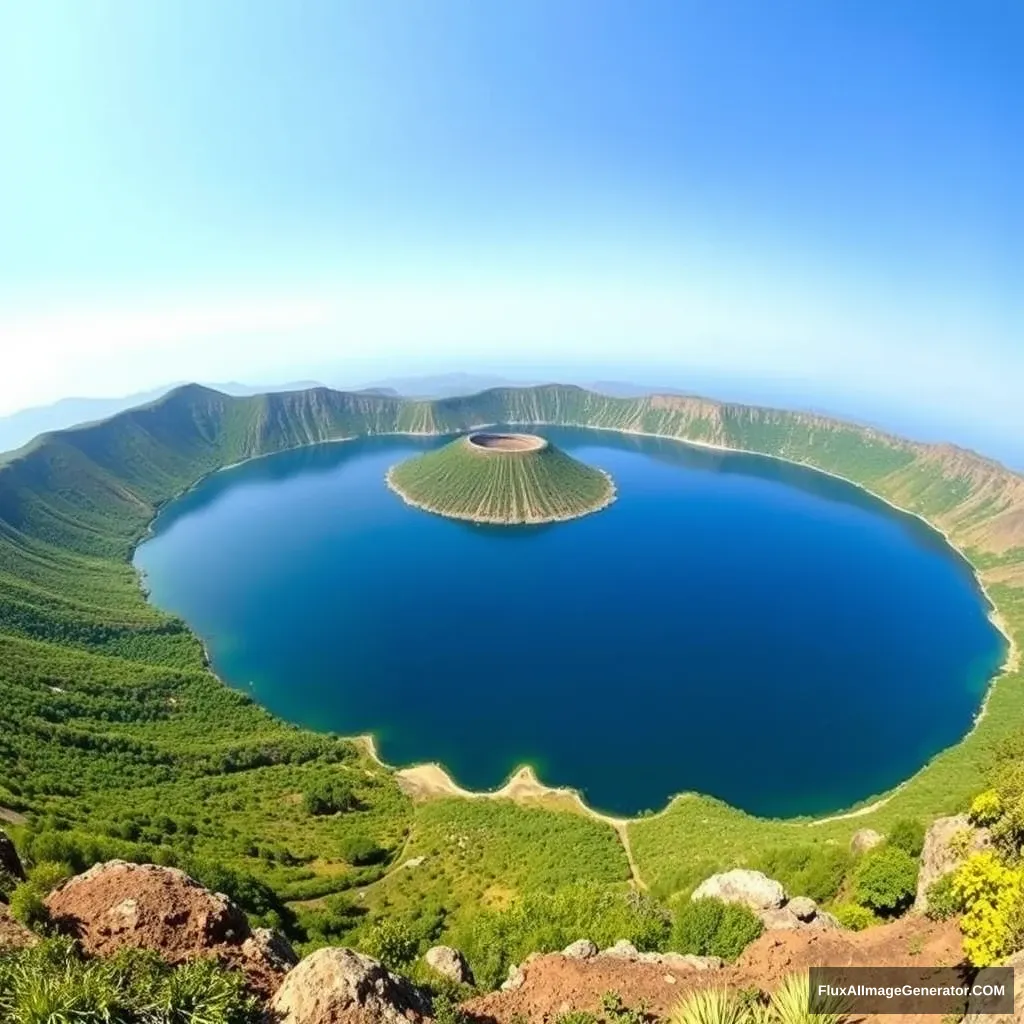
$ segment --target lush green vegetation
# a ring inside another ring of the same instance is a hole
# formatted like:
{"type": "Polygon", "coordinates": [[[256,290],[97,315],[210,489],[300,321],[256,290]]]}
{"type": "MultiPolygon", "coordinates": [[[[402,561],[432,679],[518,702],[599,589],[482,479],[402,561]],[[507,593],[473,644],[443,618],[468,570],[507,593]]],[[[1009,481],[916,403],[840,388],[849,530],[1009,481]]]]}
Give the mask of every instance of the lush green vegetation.
{"type": "Polygon", "coordinates": [[[674,951],[703,956],[716,956],[732,962],[763,932],[763,923],[745,904],[726,903],[714,898],[702,898],[683,903],[677,911],[672,935],[674,951]]]}
{"type": "Polygon", "coordinates": [[[574,518],[605,506],[614,497],[614,487],[605,473],[582,464],[550,444],[526,450],[481,447],[473,438],[493,439],[504,436],[478,434],[458,439],[440,449],[414,457],[392,468],[387,476],[390,486],[412,505],[447,516],[480,522],[515,523],[536,523],[574,518]]]}
{"type": "MultiPolygon", "coordinates": [[[[969,453],[923,447],[814,417],[675,398],[615,399],[568,387],[505,389],[432,403],[318,390],[238,399],[190,386],[109,421],[49,435],[0,460],[0,806],[25,813],[30,823],[13,831],[28,863],[57,862],[75,870],[111,856],[181,865],[212,887],[230,893],[259,920],[283,923],[300,941],[403,942],[380,931],[383,919],[395,918],[417,946],[445,934],[463,941],[485,973],[542,938],[520,908],[562,900],[570,909],[544,942],[598,935],[598,915],[633,929],[606,938],[644,936],[657,908],[645,902],[636,918],[617,918],[604,899],[626,900],[629,866],[613,828],[580,815],[495,801],[444,800],[415,807],[359,743],[295,728],[278,721],[208,672],[201,645],[183,623],[148,606],[130,563],[131,553],[159,508],[203,475],[238,461],[283,449],[367,433],[464,431],[482,423],[564,424],[643,432],[777,455],[840,474],[939,523],[977,566],[1009,632],[1024,639],[1024,542],[1018,525],[1024,500],[1020,479],[969,453]]],[[[690,795],[628,827],[632,853],[653,898],[680,908],[696,883],[715,871],[738,865],[761,866],[782,878],[791,892],[850,903],[857,867],[845,855],[852,832],[866,825],[891,835],[889,847],[909,853],[919,828],[937,814],[968,809],[1005,744],[1024,735],[1024,676],[1014,668],[994,686],[985,717],[967,740],[942,755],[867,816],[819,823],[758,820],[712,800],[690,795]]],[[[1010,771],[1003,760],[998,834],[1024,834],[1024,815],[1010,771]]]]}
{"type": "Polygon", "coordinates": [[[70,939],[50,939],[28,950],[0,951],[0,1024],[26,1024],[30,1022],[111,1022],[115,1024],[176,1024],[190,1020],[215,1024],[255,1024],[263,1018],[256,1000],[247,993],[240,975],[220,969],[214,962],[200,959],[177,967],[169,967],[155,954],[129,949],[107,959],[84,960],[70,939]]]}

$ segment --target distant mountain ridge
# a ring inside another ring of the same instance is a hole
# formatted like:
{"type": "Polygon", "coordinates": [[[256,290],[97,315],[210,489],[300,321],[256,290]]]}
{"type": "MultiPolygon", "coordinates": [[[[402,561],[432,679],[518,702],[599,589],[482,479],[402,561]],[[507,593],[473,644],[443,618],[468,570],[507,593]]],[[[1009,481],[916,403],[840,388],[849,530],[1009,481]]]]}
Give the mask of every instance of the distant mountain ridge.
{"type": "Polygon", "coordinates": [[[195,384],[180,386],[153,401],[102,421],[44,435],[0,464],[0,521],[8,527],[90,555],[120,555],[129,549],[159,506],[207,472],[265,453],[365,434],[448,434],[495,423],[580,426],[650,434],[783,457],[846,477],[939,524],[966,548],[977,547],[997,553],[1024,546],[1024,480],[994,462],[952,446],[923,445],[823,417],[672,395],[618,398],[567,385],[491,389],[473,395],[434,400],[407,399],[371,392],[342,392],[323,387],[238,397],[195,384]],[[100,522],[115,508],[118,527],[114,532],[100,522]]]}

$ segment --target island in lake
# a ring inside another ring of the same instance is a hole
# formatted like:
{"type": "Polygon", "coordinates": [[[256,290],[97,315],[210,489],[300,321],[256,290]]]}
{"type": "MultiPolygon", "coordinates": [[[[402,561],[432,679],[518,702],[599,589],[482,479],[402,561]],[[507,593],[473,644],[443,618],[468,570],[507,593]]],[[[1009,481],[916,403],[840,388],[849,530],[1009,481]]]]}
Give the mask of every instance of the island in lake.
{"type": "Polygon", "coordinates": [[[574,519],[602,509],[615,500],[615,488],[609,474],[574,459],[540,436],[520,433],[472,432],[439,449],[414,457],[391,468],[387,475],[388,486],[410,505],[439,515],[476,522],[507,525],[544,523],[574,519]]]}

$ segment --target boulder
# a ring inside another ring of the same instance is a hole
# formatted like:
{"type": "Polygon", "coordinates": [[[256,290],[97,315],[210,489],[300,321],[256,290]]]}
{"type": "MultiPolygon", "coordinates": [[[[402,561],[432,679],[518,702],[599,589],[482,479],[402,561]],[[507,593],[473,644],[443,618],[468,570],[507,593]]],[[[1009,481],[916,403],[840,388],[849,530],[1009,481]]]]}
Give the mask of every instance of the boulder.
{"type": "Polygon", "coordinates": [[[263,963],[281,975],[286,973],[299,962],[299,958],[286,938],[279,933],[267,928],[253,929],[248,938],[243,941],[241,949],[244,956],[251,961],[263,963]]]}
{"type": "Polygon", "coordinates": [[[426,964],[439,974],[459,984],[474,985],[474,979],[470,968],[463,954],[458,950],[449,946],[439,945],[428,950],[424,957],[426,964]]]}
{"type": "Polygon", "coordinates": [[[634,944],[624,939],[620,939],[614,945],[603,951],[601,955],[605,957],[634,961],[638,960],[640,956],[639,952],[634,944]]]}
{"type": "Polygon", "coordinates": [[[17,881],[23,881],[25,876],[21,862],[13,843],[6,834],[0,831],[0,874],[5,874],[17,881]]]}
{"type": "Polygon", "coordinates": [[[56,929],[77,939],[88,956],[107,956],[125,947],[157,951],[167,962],[176,963],[199,956],[213,956],[224,963],[244,972],[253,990],[266,994],[276,988],[282,976],[297,959],[286,940],[268,931],[252,932],[245,915],[226,895],[211,892],[177,868],[112,861],[98,865],[64,883],[46,898],[45,903],[56,929]]]}
{"type": "Polygon", "coordinates": [[[407,1024],[428,1019],[430,1012],[429,1001],[425,993],[403,977],[393,974],[379,961],[344,947],[329,947],[318,950],[304,959],[289,972],[269,1003],[269,1017],[279,1024],[407,1024]]]}
{"type": "Polygon", "coordinates": [[[838,918],[830,913],[819,910],[812,924],[815,927],[822,930],[829,930],[842,929],[843,927],[838,918]]]}
{"type": "Polygon", "coordinates": [[[815,919],[818,913],[818,908],[816,902],[808,897],[802,896],[792,898],[786,905],[786,909],[790,911],[793,915],[803,922],[809,922],[815,919]]]}
{"type": "Polygon", "coordinates": [[[712,876],[701,883],[691,896],[693,900],[710,897],[719,899],[727,903],[741,903],[755,911],[777,909],[786,902],[786,892],[779,882],[769,878],[759,871],[736,869],[731,871],[712,876]]]}
{"type": "Polygon", "coordinates": [[[963,853],[970,854],[983,850],[991,845],[991,837],[988,829],[973,827],[965,814],[935,819],[926,834],[920,860],[920,868],[916,896],[912,909],[914,913],[923,914],[927,909],[927,890],[934,882],[955,870],[961,862],[963,853]],[[959,834],[968,836],[964,850],[956,849],[957,843],[954,839],[959,834]]]}
{"type": "Polygon", "coordinates": [[[588,939],[580,939],[566,947],[563,951],[563,956],[570,959],[584,960],[588,960],[598,955],[598,948],[596,944],[588,939]]]}
{"type": "Polygon", "coordinates": [[[759,910],[756,914],[761,920],[766,931],[779,930],[791,930],[806,927],[805,923],[790,911],[789,907],[759,910]]]}
{"type": "Polygon", "coordinates": [[[851,838],[850,843],[850,849],[853,854],[862,854],[872,849],[884,841],[884,836],[872,829],[865,828],[855,832],[851,838]]]}

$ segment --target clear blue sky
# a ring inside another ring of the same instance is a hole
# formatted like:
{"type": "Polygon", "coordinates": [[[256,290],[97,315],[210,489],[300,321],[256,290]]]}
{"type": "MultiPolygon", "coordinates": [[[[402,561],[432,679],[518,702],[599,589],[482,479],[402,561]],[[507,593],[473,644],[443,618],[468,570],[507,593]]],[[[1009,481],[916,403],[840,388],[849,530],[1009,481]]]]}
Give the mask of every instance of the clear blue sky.
{"type": "Polygon", "coordinates": [[[362,378],[439,369],[579,368],[643,380],[775,394],[868,417],[897,411],[971,440],[1024,434],[1024,8],[1018,0],[704,0],[507,0],[381,0],[286,3],[257,0],[37,0],[0,5],[0,335],[7,365],[0,379],[0,412],[70,393],[110,394],[178,379],[362,378]]]}

